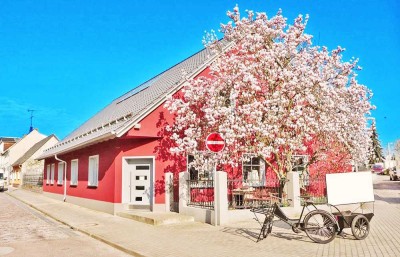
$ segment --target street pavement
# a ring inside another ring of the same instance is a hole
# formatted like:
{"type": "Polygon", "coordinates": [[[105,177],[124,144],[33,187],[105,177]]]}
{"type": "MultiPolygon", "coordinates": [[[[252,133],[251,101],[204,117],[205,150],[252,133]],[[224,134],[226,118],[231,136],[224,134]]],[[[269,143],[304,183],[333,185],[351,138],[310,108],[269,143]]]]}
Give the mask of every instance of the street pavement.
{"type": "Polygon", "coordinates": [[[4,193],[0,193],[0,256],[60,256],[130,256],[125,253],[91,238],[77,231],[72,230],[68,227],[40,213],[21,202],[9,196],[4,193]]]}
{"type": "MultiPolygon", "coordinates": [[[[251,219],[226,225],[216,227],[206,224],[196,222],[170,225],[154,226],[92,210],[48,198],[40,194],[19,189],[7,192],[9,195],[23,202],[37,210],[66,225],[76,231],[82,232],[98,240],[134,256],[292,256],[396,256],[400,256],[399,240],[400,236],[400,201],[400,181],[389,181],[388,176],[375,176],[374,181],[375,203],[373,207],[375,216],[372,218],[370,232],[366,240],[356,240],[349,229],[345,229],[346,237],[338,236],[329,244],[318,244],[311,241],[304,233],[294,234],[286,224],[279,222],[275,222],[272,232],[267,238],[257,243],[256,242],[260,227],[256,221],[251,219]]],[[[7,247],[13,244],[0,241],[1,246],[7,247]]],[[[8,256],[40,256],[33,253],[32,255],[5,255],[8,256]]],[[[42,256],[56,256],[49,252],[39,255],[42,256]]],[[[57,235],[49,235],[57,239],[57,235]]],[[[112,253],[107,256],[117,256],[112,253]]]]}

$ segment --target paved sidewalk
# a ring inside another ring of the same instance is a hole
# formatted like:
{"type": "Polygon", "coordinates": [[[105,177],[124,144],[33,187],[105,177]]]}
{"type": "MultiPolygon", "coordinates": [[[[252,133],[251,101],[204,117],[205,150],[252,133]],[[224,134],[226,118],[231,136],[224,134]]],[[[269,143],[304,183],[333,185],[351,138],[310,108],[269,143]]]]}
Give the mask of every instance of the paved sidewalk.
{"type": "Polygon", "coordinates": [[[135,256],[308,256],[400,256],[400,248],[398,244],[400,236],[400,205],[387,203],[379,200],[375,202],[375,215],[371,222],[371,228],[369,236],[364,240],[357,240],[351,235],[345,238],[337,237],[333,242],[325,245],[314,243],[303,233],[299,234],[294,234],[289,227],[279,222],[274,224],[272,235],[257,244],[256,239],[260,228],[257,222],[252,220],[216,227],[198,222],[173,225],[154,226],[115,216],[91,210],[67,203],[54,200],[37,193],[17,189],[7,193],[45,214],[67,225],[73,229],[77,230],[135,256]]]}

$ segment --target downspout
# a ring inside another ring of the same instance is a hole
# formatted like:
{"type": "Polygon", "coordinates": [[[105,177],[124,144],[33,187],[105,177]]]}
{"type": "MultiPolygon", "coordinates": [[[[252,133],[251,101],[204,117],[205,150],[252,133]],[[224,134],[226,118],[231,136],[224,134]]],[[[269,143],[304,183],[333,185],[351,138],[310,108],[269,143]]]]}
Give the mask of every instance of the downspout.
{"type": "Polygon", "coordinates": [[[66,188],[67,180],[66,182],[67,166],[67,162],[58,158],[56,153],[54,156],[56,160],[64,163],[65,164],[64,175],[64,195],[63,200],[65,203],[66,199],[66,188]]]}
{"type": "Polygon", "coordinates": [[[19,165],[20,172],[19,170],[20,177],[19,181],[20,179],[20,185],[21,187],[23,183],[22,168],[22,164],[19,165]]]}

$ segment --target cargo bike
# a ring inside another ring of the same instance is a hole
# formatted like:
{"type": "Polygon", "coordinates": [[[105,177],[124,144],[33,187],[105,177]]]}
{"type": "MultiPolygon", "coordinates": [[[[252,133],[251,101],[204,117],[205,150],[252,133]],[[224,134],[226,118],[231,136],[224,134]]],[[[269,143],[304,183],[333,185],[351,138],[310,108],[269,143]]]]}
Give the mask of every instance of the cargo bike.
{"type": "Polygon", "coordinates": [[[337,234],[341,234],[345,228],[351,228],[352,233],[356,239],[364,239],[368,236],[370,228],[370,221],[375,213],[365,211],[365,203],[374,202],[374,197],[372,183],[372,174],[366,172],[358,173],[350,173],[326,174],[328,202],[328,206],[336,210],[331,212],[317,208],[313,201],[308,197],[302,197],[304,203],[299,219],[292,219],[287,216],[279,206],[281,199],[271,194],[269,201],[261,207],[251,209],[260,225],[261,229],[257,239],[257,242],[267,237],[272,231],[273,224],[276,219],[282,221],[291,226],[293,232],[297,233],[304,232],[312,241],[323,244],[331,242],[335,238],[337,234]],[[354,211],[342,211],[343,206],[348,206],[351,205],[359,205],[354,211]],[[360,213],[355,211],[360,209],[360,213]]]}

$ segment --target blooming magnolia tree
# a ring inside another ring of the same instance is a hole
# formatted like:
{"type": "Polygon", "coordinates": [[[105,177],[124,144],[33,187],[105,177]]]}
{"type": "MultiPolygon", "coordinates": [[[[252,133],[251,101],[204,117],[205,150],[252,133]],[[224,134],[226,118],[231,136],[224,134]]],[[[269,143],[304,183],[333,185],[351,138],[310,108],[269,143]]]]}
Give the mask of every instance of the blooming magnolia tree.
{"type": "Polygon", "coordinates": [[[246,17],[241,18],[239,8],[235,7],[233,11],[227,13],[231,20],[228,24],[221,25],[225,40],[229,42],[225,48],[212,34],[207,45],[219,54],[216,60],[210,65],[208,75],[189,80],[184,84],[181,94],[174,95],[166,103],[166,107],[176,115],[175,123],[169,128],[176,146],[171,150],[178,153],[193,153],[205,150],[204,141],[208,133],[218,131],[224,136],[226,143],[225,149],[213,157],[221,164],[236,165],[250,154],[264,158],[267,164],[282,179],[292,168],[292,155],[306,153],[308,144],[313,146],[311,161],[317,162],[325,157],[331,145],[340,146],[355,162],[366,159],[369,140],[369,135],[366,126],[366,117],[373,107],[369,101],[372,94],[365,86],[359,84],[356,79],[357,61],[343,62],[341,53],[345,50],[341,47],[329,52],[327,47],[312,46],[312,36],[305,33],[308,17],[298,16],[290,26],[279,10],[276,16],[270,18],[264,13],[254,13],[248,10],[246,17]]]}

